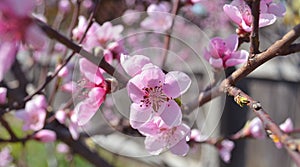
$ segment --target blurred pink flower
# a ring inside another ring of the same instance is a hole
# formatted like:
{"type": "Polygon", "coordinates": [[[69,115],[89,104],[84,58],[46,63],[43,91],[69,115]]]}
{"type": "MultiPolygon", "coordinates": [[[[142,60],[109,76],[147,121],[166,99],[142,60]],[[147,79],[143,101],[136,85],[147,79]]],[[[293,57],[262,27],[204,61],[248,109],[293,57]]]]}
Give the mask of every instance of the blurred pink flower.
{"type": "Polygon", "coordinates": [[[134,77],[136,75],[141,73],[144,66],[144,65],[152,63],[148,57],[142,55],[138,55],[130,56],[122,54],[121,57],[121,64],[124,70],[132,77],[134,77]]]}
{"type": "Polygon", "coordinates": [[[286,11],[285,5],[282,2],[278,3],[274,3],[273,0],[261,0],[260,5],[260,9],[261,13],[268,13],[273,14],[278,17],[283,17],[285,15],[286,11]]]}
{"type": "MultiPolygon", "coordinates": [[[[223,6],[224,11],[229,18],[239,26],[239,30],[245,31],[247,32],[251,32],[252,30],[251,23],[252,25],[252,16],[250,7],[248,6],[244,0],[233,0],[229,5],[227,4],[223,6]]],[[[276,20],[276,16],[283,16],[285,12],[285,10],[284,6],[280,5],[281,4],[278,5],[269,0],[262,0],[260,6],[260,12],[259,27],[264,27],[273,24],[276,20]]]]}
{"type": "Polygon", "coordinates": [[[230,161],[231,157],[231,152],[234,148],[235,146],[234,142],[233,142],[229,140],[224,140],[218,145],[217,145],[219,152],[219,154],[222,160],[227,163],[230,161]]]}
{"type": "Polygon", "coordinates": [[[164,72],[156,66],[149,64],[143,67],[143,71],[139,74],[130,79],[127,85],[128,94],[133,102],[131,106],[130,115],[130,123],[133,128],[137,128],[149,119],[154,115],[159,115],[165,123],[169,126],[176,126],[181,123],[182,115],[179,105],[173,100],[186,92],[189,87],[191,83],[191,79],[185,73],[177,71],[172,71],[166,74],[162,73],[164,72]]]}
{"type": "Polygon", "coordinates": [[[67,113],[63,110],[59,110],[55,113],[55,117],[59,123],[64,124],[67,118],[67,113]]]}
{"type": "Polygon", "coordinates": [[[169,3],[161,3],[157,4],[151,4],[147,9],[147,11],[148,17],[144,19],[141,23],[141,27],[145,28],[146,29],[157,31],[165,31],[169,29],[171,27],[172,23],[172,18],[170,14],[168,13],[170,9],[169,3]]]}
{"type": "Polygon", "coordinates": [[[7,96],[6,98],[7,94],[7,89],[4,87],[0,87],[0,104],[5,104],[7,99],[7,96]]]}
{"type": "Polygon", "coordinates": [[[104,51],[104,57],[107,62],[111,64],[113,61],[114,60],[118,60],[116,61],[120,62],[120,58],[122,53],[124,52],[124,48],[122,42],[120,41],[116,42],[113,42],[109,43],[104,51]]]}
{"type": "Polygon", "coordinates": [[[260,139],[265,138],[266,135],[264,127],[262,121],[257,117],[256,117],[250,121],[249,126],[250,133],[253,138],[255,138],[260,139]]]}
{"type": "Polygon", "coordinates": [[[165,151],[169,149],[174,154],[184,156],[188,153],[189,149],[189,145],[186,143],[186,139],[189,138],[190,132],[190,128],[185,124],[181,124],[177,126],[173,127],[170,127],[164,123],[162,119],[159,117],[155,117],[138,129],[140,133],[146,136],[145,143],[146,150],[151,154],[153,155],[157,155],[164,151],[165,151]]]}
{"type": "MultiPolygon", "coordinates": [[[[89,29],[83,42],[84,47],[88,50],[90,50],[96,47],[100,47],[104,50],[110,42],[114,42],[120,39],[121,38],[121,34],[124,28],[122,25],[115,25],[115,26],[110,22],[106,22],[101,25],[103,26],[101,26],[97,23],[96,24],[95,21],[89,29]]],[[[78,20],[79,19],[77,27],[75,27],[72,31],[73,39],[77,40],[81,39],[83,35],[86,30],[88,24],[86,18],[83,16],[79,16],[78,20]]]]}
{"type": "Polygon", "coordinates": [[[87,97],[84,100],[77,104],[74,110],[75,113],[78,114],[78,125],[80,126],[86,124],[94,115],[97,111],[104,100],[106,95],[106,83],[103,76],[102,77],[101,69],[84,58],[81,58],[79,61],[80,71],[86,79],[86,84],[83,86],[89,90],[87,97]]]}
{"type": "Polygon", "coordinates": [[[63,13],[67,13],[70,12],[71,8],[71,4],[70,4],[69,0],[60,0],[59,3],[59,10],[63,12],[63,13]]]}
{"type": "Polygon", "coordinates": [[[246,62],[249,54],[247,51],[243,50],[237,51],[238,43],[238,36],[234,34],[227,37],[229,38],[224,39],[217,37],[211,39],[209,45],[204,51],[204,57],[214,68],[219,69],[225,68],[237,65],[246,62]]]}
{"type": "Polygon", "coordinates": [[[23,130],[30,130],[37,131],[43,128],[45,119],[46,117],[46,113],[47,103],[45,97],[42,95],[35,95],[31,100],[27,102],[24,109],[16,112],[16,116],[24,121],[23,130]]]}
{"type": "Polygon", "coordinates": [[[56,139],[56,133],[54,131],[50,130],[43,129],[43,130],[38,131],[33,137],[34,139],[39,141],[42,142],[46,143],[55,141],[56,139]]]}
{"type": "Polygon", "coordinates": [[[129,9],[125,11],[122,17],[123,22],[127,24],[127,25],[131,25],[138,21],[140,18],[141,13],[140,12],[136,10],[129,9]]]}
{"type": "Polygon", "coordinates": [[[293,123],[291,119],[292,118],[287,118],[284,123],[280,124],[279,126],[282,131],[286,133],[289,133],[293,131],[294,129],[293,123]]]}
{"type": "MultiPolygon", "coordinates": [[[[58,73],[58,77],[62,77],[60,78],[66,77],[69,73],[69,71],[67,67],[65,65],[58,73]]],[[[56,72],[60,67],[61,69],[61,65],[58,65],[56,69],[56,72]]]]}
{"type": "Polygon", "coordinates": [[[58,144],[57,144],[56,148],[57,152],[65,154],[70,152],[70,150],[69,146],[64,143],[60,143],[58,144]]]}
{"type": "MultiPolygon", "coordinates": [[[[87,27],[87,23],[88,24],[86,19],[85,17],[81,15],[81,16],[78,17],[78,22],[77,27],[75,27],[72,31],[72,38],[77,41],[81,39],[87,27]]],[[[93,25],[95,24],[97,23],[93,23],[93,25]]]]}
{"type": "Polygon", "coordinates": [[[193,141],[197,142],[201,142],[201,132],[197,129],[192,129],[191,132],[190,140],[193,141]]]}
{"type": "Polygon", "coordinates": [[[68,82],[62,85],[61,89],[63,89],[61,90],[67,92],[71,93],[77,89],[77,84],[73,81],[69,81],[71,82],[68,82]]]}
{"type": "Polygon", "coordinates": [[[5,147],[1,150],[0,155],[0,167],[7,167],[12,163],[13,159],[13,157],[11,155],[11,151],[9,147],[5,147]]]}
{"type": "Polygon", "coordinates": [[[44,46],[45,42],[45,37],[42,32],[37,25],[35,25],[29,16],[33,10],[35,6],[35,2],[32,0],[25,0],[21,1],[15,0],[2,0],[0,3],[0,34],[1,38],[0,43],[0,81],[2,80],[4,75],[8,70],[14,62],[17,51],[21,42],[21,41],[26,42],[26,44],[34,49],[40,49],[44,46]]]}
{"type": "Polygon", "coordinates": [[[73,111],[72,110],[69,114],[70,121],[69,122],[69,126],[68,124],[69,131],[73,139],[76,140],[79,138],[79,130],[78,119],[78,115],[73,111]]]}
{"type": "MultiPolygon", "coordinates": [[[[279,125],[279,127],[283,132],[288,133],[292,132],[294,128],[292,120],[289,118],[287,118],[285,122],[279,125]]],[[[272,139],[275,144],[275,146],[279,149],[280,149],[284,146],[283,145],[280,140],[279,137],[273,134],[271,133],[273,132],[269,133],[269,137],[272,139]]]]}

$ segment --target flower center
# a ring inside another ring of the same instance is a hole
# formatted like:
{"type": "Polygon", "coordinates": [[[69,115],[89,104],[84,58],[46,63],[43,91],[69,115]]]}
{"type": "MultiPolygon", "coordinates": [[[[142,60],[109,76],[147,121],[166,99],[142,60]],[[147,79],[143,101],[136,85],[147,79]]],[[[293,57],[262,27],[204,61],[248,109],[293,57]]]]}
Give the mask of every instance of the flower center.
{"type": "Polygon", "coordinates": [[[145,105],[147,107],[152,106],[153,110],[156,112],[158,111],[161,105],[165,102],[170,100],[170,98],[165,95],[162,90],[162,86],[157,86],[153,87],[146,87],[142,89],[144,91],[144,95],[142,100],[141,101],[143,104],[140,106],[145,105]]]}

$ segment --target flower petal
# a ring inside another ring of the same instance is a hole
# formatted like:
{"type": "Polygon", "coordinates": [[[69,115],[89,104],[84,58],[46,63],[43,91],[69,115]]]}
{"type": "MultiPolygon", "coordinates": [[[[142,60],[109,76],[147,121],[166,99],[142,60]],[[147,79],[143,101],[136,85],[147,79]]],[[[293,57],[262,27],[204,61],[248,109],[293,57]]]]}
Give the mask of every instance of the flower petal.
{"type": "Polygon", "coordinates": [[[273,14],[262,13],[261,15],[260,13],[259,26],[259,27],[263,27],[273,24],[276,20],[276,16],[273,14]]]}
{"type": "Polygon", "coordinates": [[[285,5],[281,2],[282,3],[275,4],[277,3],[272,3],[270,4],[268,9],[268,13],[271,13],[277,16],[278,17],[283,17],[285,15],[286,11],[285,5]]]}
{"type": "Polygon", "coordinates": [[[177,143],[177,144],[173,146],[170,150],[172,153],[177,155],[184,156],[188,153],[189,149],[189,146],[186,142],[185,138],[181,140],[177,143]]]}
{"type": "Polygon", "coordinates": [[[79,61],[79,65],[81,73],[91,82],[97,84],[97,85],[103,82],[104,80],[104,78],[101,73],[98,67],[86,59],[85,58],[81,58],[79,61]]]}
{"type": "Polygon", "coordinates": [[[170,97],[176,98],[187,91],[191,84],[191,80],[189,76],[182,72],[178,71],[172,71],[168,73],[167,72],[165,79],[165,83],[163,87],[163,89],[164,93],[170,97]]]}
{"type": "Polygon", "coordinates": [[[165,75],[161,69],[157,68],[148,68],[150,69],[146,69],[142,71],[141,76],[142,81],[141,79],[141,81],[145,86],[155,88],[153,87],[158,86],[164,83],[165,79],[165,75]]]}
{"type": "Polygon", "coordinates": [[[223,68],[223,60],[220,58],[216,59],[211,57],[209,60],[209,63],[215,68],[223,68]]]}
{"type": "Polygon", "coordinates": [[[0,81],[2,81],[6,72],[9,70],[15,59],[18,48],[18,44],[14,42],[3,42],[5,43],[0,43],[0,81]]]}
{"type": "Polygon", "coordinates": [[[226,15],[234,22],[239,25],[240,25],[240,24],[242,21],[242,16],[239,10],[236,6],[225,4],[227,5],[224,5],[223,9],[226,15]]]}
{"type": "Polygon", "coordinates": [[[173,100],[170,100],[164,108],[163,112],[160,115],[165,124],[169,126],[169,127],[173,127],[181,124],[182,119],[182,115],[181,110],[177,103],[173,100]]]}
{"type": "Polygon", "coordinates": [[[166,142],[164,141],[162,141],[162,137],[158,135],[159,136],[147,136],[144,142],[145,143],[145,147],[148,152],[153,155],[159,155],[163,150],[164,152],[165,145],[166,147],[166,142]]]}
{"type": "Polygon", "coordinates": [[[143,91],[141,90],[145,87],[144,86],[142,83],[142,76],[140,75],[138,75],[130,79],[127,85],[127,89],[129,97],[130,97],[133,102],[138,103],[142,100],[144,95],[145,95],[143,91]]]}
{"type": "Polygon", "coordinates": [[[128,56],[126,55],[121,55],[121,64],[124,69],[129,75],[133,77],[134,76],[140,73],[141,73],[142,69],[144,66],[145,65],[151,63],[150,59],[148,57],[141,55],[128,56]]]}
{"type": "Polygon", "coordinates": [[[144,124],[151,118],[152,114],[152,110],[151,108],[147,108],[142,106],[140,106],[140,104],[133,103],[131,104],[130,113],[130,126],[131,124],[132,128],[137,129],[141,127],[144,124]]]}
{"type": "Polygon", "coordinates": [[[234,66],[240,64],[245,63],[247,61],[249,54],[247,51],[243,50],[240,51],[239,51],[232,53],[232,56],[225,62],[225,66],[228,67],[234,66]]]}
{"type": "Polygon", "coordinates": [[[225,39],[224,40],[225,44],[226,43],[227,48],[231,51],[235,51],[237,49],[238,45],[238,36],[235,34],[233,34],[229,36],[225,39]]]}

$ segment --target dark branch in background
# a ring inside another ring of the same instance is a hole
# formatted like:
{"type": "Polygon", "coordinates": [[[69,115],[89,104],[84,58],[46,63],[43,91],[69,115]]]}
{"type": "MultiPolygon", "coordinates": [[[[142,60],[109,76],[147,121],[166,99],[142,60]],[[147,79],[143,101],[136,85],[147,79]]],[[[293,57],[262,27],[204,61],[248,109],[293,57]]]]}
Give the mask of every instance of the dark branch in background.
{"type": "Polygon", "coordinates": [[[259,24],[260,6],[260,0],[253,0],[251,4],[252,21],[252,31],[250,37],[250,58],[254,57],[254,55],[259,53],[259,24]]]}
{"type": "Polygon", "coordinates": [[[54,30],[45,23],[42,21],[36,18],[34,20],[39,27],[49,36],[47,37],[53,38],[60,42],[66,46],[70,49],[72,49],[74,52],[79,54],[91,62],[100,67],[104,70],[109,74],[117,79],[120,86],[121,87],[122,87],[126,84],[129,79],[127,76],[125,76],[118,71],[112,66],[103,59],[103,54],[101,57],[97,57],[93,55],[84,49],[80,46],[76,44],[72,41],[67,38],[58,32],[54,30]]]}
{"type": "Polygon", "coordinates": [[[91,151],[88,147],[81,139],[75,140],[74,141],[70,133],[66,127],[60,124],[56,121],[54,121],[45,128],[55,131],[58,139],[59,139],[68,145],[72,150],[73,151],[78,154],[85,158],[91,163],[98,167],[111,167],[111,165],[106,162],[108,161],[106,161],[99,156],[98,153],[94,152],[91,151]]]}
{"type": "Polygon", "coordinates": [[[4,119],[2,115],[0,117],[0,121],[3,126],[7,131],[10,135],[11,139],[9,140],[16,140],[17,138],[17,137],[6,120],[4,119]]]}
{"type": "Polygon", "coordinates": [[[164,41],[164,47],[163,54],[163,58],[161,67],[164,68],[167,58],[168,53],[170,46],[171,39],[171,35],[175,20],[174,22],[174,20],[177,14],[180,7],[180,2],[182,1],[178,0],[174,0],[172,10],[171,12],[172,16],[172,21],[171,26],[169,30],[167,30],[164,41]]]}

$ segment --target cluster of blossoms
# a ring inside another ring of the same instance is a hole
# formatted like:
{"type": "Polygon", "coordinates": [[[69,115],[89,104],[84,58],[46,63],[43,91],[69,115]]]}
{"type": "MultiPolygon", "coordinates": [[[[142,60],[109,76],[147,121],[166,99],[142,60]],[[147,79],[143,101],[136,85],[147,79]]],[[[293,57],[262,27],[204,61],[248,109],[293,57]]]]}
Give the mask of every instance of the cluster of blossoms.
{"type": "MultiPolygon", "coordinates": [[[[244,0],[233,0],[230,4],[224,5],[223,9],[226,14],[232,21],[238,25],[238,29],[236,33],[241,34],[253,31],[252,30],[252,16],[250,7],[247,4],[244,0]]],[[[264,27],[272,24],[276,21],[277,17],[283,17],[286,11],[284,4],[280,3],[277,4],[272,1],[274,0],[261,0],[260,3],[260,10],[259,27],[264,27]]]]}
{"type": "Polygon", "coordinates": [[[33,139],[38,140],[42,142],[51,142],[55,140],[56,140],[56,133],[50,130],[43,129],[46,117],[47,111],[46,112],[47,106],[47,104],[46,99],[44,95],[35,95],[31,100],[26,103],[25,108],[16,112],[16,116],[21,119],[24,123],[23,128],[24,131],[32,131],[36,132],[33,136],[32,135],[33,139]]]}
{"type": "Polygon", "coordinates": [[[179,99],[181,95],[187,91],[191,83],[191,79],[184,73],[177,71],[171,71],[166,74],[158,67],[151,63],[150,59],[142,55],[137,55],[131,56],[123,55],[121,58],[121,63],[125,71],[132,77],[127,84],[127,89],[130,99],[134,102],[131,104],[130,115],[130,125],[146,137],[145,144],[146,149],[150,154],[157,155],[166,150],[171,148],[171,152],[178,155],[186,155],[189,149],[189,147],[186,141],[190,133],[190,128],[182,122],[182,115],[180,106],[175,99],[179,99]]]}
{"type": "Polygon", "coordinates": [[[16,57],[17,52],[21,45],[21,41],[27,44],[27,46],[33,49],[40,49],[44,46],[45,42],[45,38],[37,25],[35,25],[29,15],[33,12],[35,5],[35,0],[25,0],[21,1],[13,0],[2,0],[0,3],[0,37],[1,35],[0,44],[0,81],[2,81],[6,72],[10,69],[16,57]]]}
{"type": "MultiPolygon", "coordinates": [[[[77,104],[74,110],[76,117],[73,122],[77,122],[78,126],[81,126],[87,123],[95,114],[105,99],[108,90],[106,81],[103,75],[106,72],[84,58],[79,59],[79,67],[80,71],[83,76],[83,81],[82,79],[81,84],[83,91],[83,100],[77,104]]],[[[104,55],[105,60],[109,63],[113,63],[113,60],[120,61],[120,56],[124,51],[122,42],[118,40],[121,38],[121,33],[123,30],[123,25],[118,25],[114,26],[109,22],[105,22],[101,26],[97,23],[93,23],[86,35],[86,38],[84,38],[83,45],[86,49],[96,51],[102,50],[104,55]]],[[[83,16],[79,16],[79,22],[77,27],[73,31],[73,39],[77,40],[81,39],[87,27],[87,19],[83,16]]]]}

